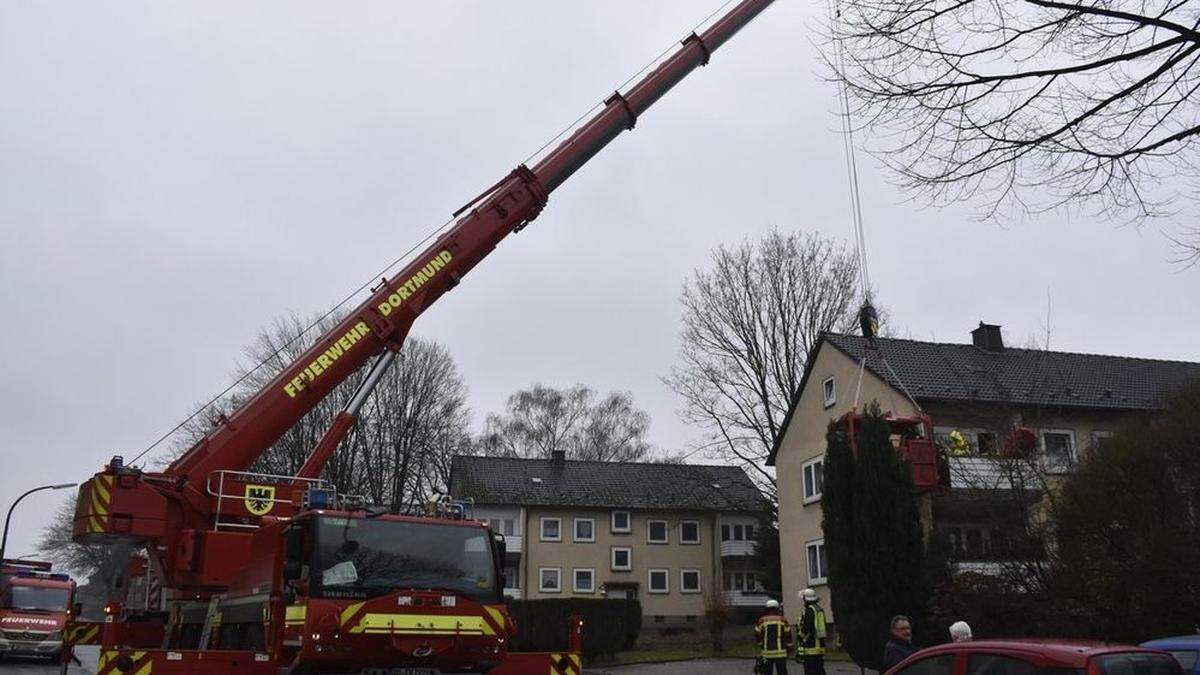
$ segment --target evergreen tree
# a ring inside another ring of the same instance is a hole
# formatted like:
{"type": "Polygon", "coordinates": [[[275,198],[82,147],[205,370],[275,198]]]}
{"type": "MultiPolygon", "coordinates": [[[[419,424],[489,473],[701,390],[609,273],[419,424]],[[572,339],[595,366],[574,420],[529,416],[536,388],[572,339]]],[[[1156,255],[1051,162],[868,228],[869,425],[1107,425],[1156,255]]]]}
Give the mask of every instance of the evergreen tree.
{"type": "Polygon", "coordinates": [[[776,514],[777,510],[773,508],[766,516],[761,517],[755,531],[754,552],[756,567],[762,571],[761,583],[768,593],[779,594],[782,588],[781,567],[781,560],[778,523],[776,514]]]}
{"type": "Polygon", "coordinates": [[[928,595],[923,537],[909,463],[895,452],[890,439],[890,428],[876,403],[872,403],[861,417],[857,431],[857,454],[850,446],[844,429],[831,428],[828,437],[823,504],[825,537],[835,621],[845,640],[845,647],[858,665],[878,670],[892,615],[903,614],[912,618],[916,630],[920,630],[928,595]]]}

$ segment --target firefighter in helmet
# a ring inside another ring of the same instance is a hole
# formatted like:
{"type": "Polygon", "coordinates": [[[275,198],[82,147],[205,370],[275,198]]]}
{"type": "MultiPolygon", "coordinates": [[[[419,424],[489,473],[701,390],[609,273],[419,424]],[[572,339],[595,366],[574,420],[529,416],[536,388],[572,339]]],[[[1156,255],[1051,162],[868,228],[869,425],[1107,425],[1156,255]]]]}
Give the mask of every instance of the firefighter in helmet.
{"type": "Polygon", "coordinates": [[[805,675],[825,675],[824,660],[826,633],[826,617],[817,594],[812,588],[806,588],[798,594],[804,606],[797,625],[797,631],[799,638],[797,650],[797,658],[803,665],[805,675]]]}
{"type": "Polygon", "coordinates": [[[777,600],[767,600],[765,613],[758,618],[755,627],[755,639],[760,651],[759,662],[754,672],[779,675],[787,675],[787,658],[793,643],[792,628],[783,613],[777,600]]]}

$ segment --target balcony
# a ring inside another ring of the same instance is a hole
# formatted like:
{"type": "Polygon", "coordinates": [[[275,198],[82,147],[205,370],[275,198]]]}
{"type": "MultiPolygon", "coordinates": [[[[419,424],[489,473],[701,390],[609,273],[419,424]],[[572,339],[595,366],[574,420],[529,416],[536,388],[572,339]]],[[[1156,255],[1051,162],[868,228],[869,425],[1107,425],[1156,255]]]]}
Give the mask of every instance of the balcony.
{"type": "Polygon", "coordinates": [[[516,553],[522,553],[523,541],[523,537],[519,535],[505,535],[504,538],[507,553],[511,554],[516,553]]]}
{"type": "Polygon", "coordinates": [[[521,589],[517,588],[505,588],[503,591],[503,596],[510,597],[515,600],[520,600],[522,597],[522,593],[521,589]]]}
{"type": "Polygon", "coordinates": [[[754,552],[754,541],[742,540],[727,540],[720,543],[720,557],[751,556],[754,552]]]}
{"type": "Polygon", "coordinates": [[[757,591],[733,591],[727,590],[722,592],[722,596],[726,604],[731,607],[763,607],[768,599],[768,597],[765,592],[757,591]]]}

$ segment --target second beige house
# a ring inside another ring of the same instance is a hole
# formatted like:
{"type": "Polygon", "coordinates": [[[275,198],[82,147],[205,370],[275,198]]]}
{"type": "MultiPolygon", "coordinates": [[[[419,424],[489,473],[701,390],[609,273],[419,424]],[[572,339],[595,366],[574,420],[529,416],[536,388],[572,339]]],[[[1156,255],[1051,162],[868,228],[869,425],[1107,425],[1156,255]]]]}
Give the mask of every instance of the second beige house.
{"type": "Polygon", "coordinates": [[[449,490],[456,499],[474,500],[474,515],[505,536],[507,547],[505,594],[514,598],[537,599],[571,597],[638,599],[642,606],[646,626],[702,622],[707,605],[716,594],[727,605],[748,614],[759,611],[766,600],[754,554],[755,531],[769,504],[743,470],[735,467],[670,464],[568,461],[558,452],[551,459],[532,459],[462,456],[454,458],[449,490]]]}

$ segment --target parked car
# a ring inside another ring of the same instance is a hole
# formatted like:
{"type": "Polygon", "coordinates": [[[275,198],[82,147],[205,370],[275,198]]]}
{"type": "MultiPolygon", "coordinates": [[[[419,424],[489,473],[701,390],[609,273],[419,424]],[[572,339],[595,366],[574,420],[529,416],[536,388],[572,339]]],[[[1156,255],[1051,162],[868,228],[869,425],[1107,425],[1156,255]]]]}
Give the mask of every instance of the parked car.
{"type": "Polygon", "coordinates": [[[1180,665],[1169,654],[1131,645],[1106,644],[1095,642],[1059,640],[996,640],[992,641],[971,641],[948,644],[921,650],[890,670],[886,675],[1184,675],[1180,665]]]}
{"type": "Polygon", "coordinates": [[[1178,637],[1155,640],[1141,644],[1144,647],[1169,652],[1180,664],[1185,675],[1200,675],[1200,639],[1200,635],[1188,635],[1178,637]]]}

